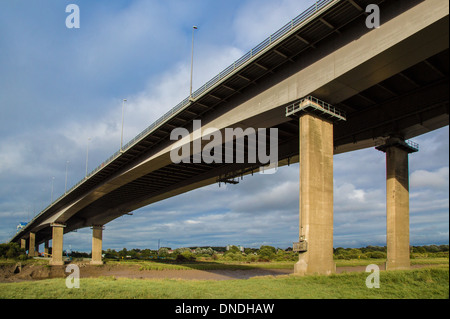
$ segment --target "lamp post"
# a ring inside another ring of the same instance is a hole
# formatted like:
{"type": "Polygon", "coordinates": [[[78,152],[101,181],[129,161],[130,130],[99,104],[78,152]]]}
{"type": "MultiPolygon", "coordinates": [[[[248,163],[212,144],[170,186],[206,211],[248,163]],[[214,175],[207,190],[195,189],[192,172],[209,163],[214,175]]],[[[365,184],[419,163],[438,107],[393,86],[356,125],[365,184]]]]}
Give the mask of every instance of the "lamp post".
{"type": "Polygon", "coordinates": [[[66,161],[66,165],[65,180],[65,195],[67,192],[67,185],[68,169],[68,165],[70,162],[71,161],[66,161]]]}
{"type": "Polygon", "coordinates": [[[52,181],[51,194],[51,205],[53,202],[53,195],[54,185],[54,181],[55,177],[52,177],[52,181]]]}
{"type": "Polygon", "coordinates": [[[193,72],[193,63],[194,45],[194,30],[198,29],[198,27],[194,25],[192,31],[192,42],[191,59],[191,65],[190,82],[190,92],[189,99],[192,99],[192,90],[193,72]]]}
{"type": "Polygon", "coordinates": [[[124,120],[124,105],[127,100],[128,99],[123,99],[122,102],[122,122],[121,135],[120,152],[123,152],[123,136],[124,120]]]}
{"type": "Polygon", "coordinates": [[[86,177],[87,179],[88,171],[88,160],[89,146],[89,142],[91,139],[92,138],[88,138],[87,146],[86,159],[86,177]]]}

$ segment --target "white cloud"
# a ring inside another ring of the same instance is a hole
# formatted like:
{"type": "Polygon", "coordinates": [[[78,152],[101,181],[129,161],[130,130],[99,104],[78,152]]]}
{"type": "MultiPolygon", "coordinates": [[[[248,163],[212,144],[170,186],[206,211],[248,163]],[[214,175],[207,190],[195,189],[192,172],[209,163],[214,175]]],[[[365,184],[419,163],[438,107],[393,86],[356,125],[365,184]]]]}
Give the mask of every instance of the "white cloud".
{"type": "Polygon", "coordinates": [[[413,188],[417,188],[430,187],[436,189],[442,189],[446,188],[448,191],[449,181],[449,167],[443,167],[435,171],[421,170],[417,170],[412,173],[410,177],[410,186],[413,188]]]}
{"type": "Polygon", "coordinates": [[[250,49],[249,45],[255,46],[287,23],[301,13],[316,1],[280,0],[276,1],[264,0],[252,0],[246,2],[244,6],[238,12],[232,28],[235,30],[237,43],[250,49]]]}
{"type": "Polygon", "coordinates": [[[23,154],[25,151],[23,145],[18,145],[15,143],[11,143],[6,141],[2,141],[0,145],[0,175],[9,172],[14,171],[18,172],[18,168],[23,164],[23,154]]]}
{"type": "Polygon", "coordinates": [[[354,185],[350,183],[346,182],[341,185],[337,187],[335,187],[335,191],[336,197],[339,199],[336,201],[352,201],[350,202],[356,201],[362,203],[364,203],[366,199],[366,191],[362,189],[356,189],[354,185]]]}

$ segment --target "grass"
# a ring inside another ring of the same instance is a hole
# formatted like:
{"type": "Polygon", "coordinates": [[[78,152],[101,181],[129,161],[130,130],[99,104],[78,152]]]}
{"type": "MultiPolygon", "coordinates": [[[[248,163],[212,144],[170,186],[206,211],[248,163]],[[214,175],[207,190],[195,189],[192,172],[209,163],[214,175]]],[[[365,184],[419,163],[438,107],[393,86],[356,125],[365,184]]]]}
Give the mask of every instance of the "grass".
{"type": "MultiPolygon", "coordinates": [[[[376,264],[378,265],[383,264],[387,261],[384,259],[352,259],[350,260],[335,260],[337,267],[352,266],[366,266],[370,264],[376,264]]],[[[449,258],[441,257],[436,258],[422,258],[410,259],[412,265],[437,265],[441,264],[445,265],[449,265],[449,258]]]]}
{"type": "Polygon", "coordinates": [[[225,262],[213,261],[209,262],[202,261],[204,262],[190,262],[178,264],[179,263],[163,262],[146,262],[138,263],[141,270],[188,270],[192,269],[201,270],[239,270],[262,269],[290,269],[294,267],[295,262],[268,262],[256,263],[234,262],[225,262]]]}
{"type": "Polygon", "coordinates": [[[411,298],[416,299],[449,298],[449,271],[448,266],[436,266],[432,267],[403,271],[380,272],[380,288],[368,289],[365,284],[368,274],[363,272],[346,273],[327,276],[299,276],[257,277],[245,280],[207,281],[160,279],[145,280],[139,279],[116,279],[115,277],[81,278],[79,289],[68,289],[65,285],[65,279],[53,279],[38,281],[0,284],[0,298],[56,298],[107,299],[111,298],[128,299],[263,299],[329,299],[336,298],[355,299],[377,298],[388,299],[411,298]]]}
{"type": "MultiPolygon", "coordinates": [[[[238,270],[261,269],[293,269],[296,261],[283,261],[261,262],[254,262],[250,263],[246,262],[236,262],[219,260],[213,261],[199,261],[178,263],[174,261],[142,261],[133,260],[129,261],[108,261],[107,265],[138,265],[141,270],[188,270],[192,269],[201,270],[238,270]]],[[[376,264],[380,265],[385,263],[386,259],[353,259],[351,260],[335,260],[337,268],[338,267],[366,266],[370,264],[376,264]]],[[[449,258],[419,258],[417,259],[411,259],[411,265],[449,265],[449,258]]]]}

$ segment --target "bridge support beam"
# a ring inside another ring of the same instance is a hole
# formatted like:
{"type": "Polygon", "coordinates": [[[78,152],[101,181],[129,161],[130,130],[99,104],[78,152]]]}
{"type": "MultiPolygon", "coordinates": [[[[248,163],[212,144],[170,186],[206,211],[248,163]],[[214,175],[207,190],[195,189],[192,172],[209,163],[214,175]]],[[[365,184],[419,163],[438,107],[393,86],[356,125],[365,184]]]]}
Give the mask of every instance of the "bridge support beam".
{"type": "Polygon", "coordinates": [[[36,234],[32,232],[30,232],[29,241],[28,253],[28,257],[35,257],[35,238],[36,234]]]}
{"type": "Polygon", "coordinates": [[[35,243],[35,254],[34,252],[35,256],[39,256],[39,244],[37,243],[35,243]]]}
{"type": "Polygon", "coordinates": [[[63,256],[63,237],[64,229],[65,225],[53,223],[52,225],[51,223],[52,231],[52,257],[50,261],[50,265],[64,265],[63,256]]]}
{"type": "Polygon", "coordinates": [[[300,224],[300,241],[306,241],[307,247],[306,251],[300,252],[299,259],[294,268],[295,274],[303,275],[308,274],[324,274],[328,275],[334,273],[336,268],[333,259],[333,137],[333,124],[315,115],[307,113],[300,116],[299,120],[300,140],[299,156],[300,170],[300,202],[299,206],[300,224]]]}
{"type": "Polygon", "coordinates": [[[49,240],[46,240],[44,244],[44,257],[48,257],[49,255],[49,240]]]}
{"type": "Polygon", "coordinates": [[[386,144],[376,148],[386,153],[386,211],[387,217],[386,222],[387,255],[386,270],[405,269],[410,268],[409,225],[409,175],[408,154],[417,151],[419,147],[410,145],[398,138],[390,138],[386,144]]]}
{"type": "Polygon", "coordinates": [[[90,264],[97,265],[101,265],[103,264],[102,257],[102,234],[104,226],[102,225],[95,225],[91,227],[93,231],[92,242],[92,258],[90,264]]]}
{"type": "Polygon", "coordinates": [[[20,242],[20,246],[21,248],[26,250],[26,239],[22,238],[20,242]]]}

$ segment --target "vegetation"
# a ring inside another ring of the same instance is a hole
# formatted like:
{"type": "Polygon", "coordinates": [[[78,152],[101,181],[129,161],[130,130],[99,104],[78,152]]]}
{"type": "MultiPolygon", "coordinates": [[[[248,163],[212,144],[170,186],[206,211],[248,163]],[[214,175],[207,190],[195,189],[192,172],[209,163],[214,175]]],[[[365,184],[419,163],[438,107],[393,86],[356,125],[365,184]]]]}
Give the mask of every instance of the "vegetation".
{"type": "MultiPolygon", "coordinates": [[[[363,248],[345,248],[339,247],[334,249],[334,258],[338,260],[365,259],[386,259],[387,255],[387,250],[386,246],[368,246],[363,248]]],[[[412,246],[410,255],[411,259],[420,258],[430,258],[449,257],[449,245],[431,245],[427,246],[412,246]]]]}
{"type": "Polygon", "coordinates": [[[27,258],[25,249],[20,248],[19,244],[17,243],[3,243],[5,244],[0,244],[0,258],[11,259],[15,259],[24,260],[27,258]]]}
{"type": "Polygon", "coordinates": [[[65,279],[52,279],[29,282],[9,283],[0,283],[0,298],[99,298],[103,299],[114,298],[126,299],[130,298],[159,299],[167,298],[174,299],[266,299],[270,298],[291,299],[321,299],[326,298],[365,299],[380,298],[401,299],[405,298],[418,299],[449,299],[449,267],[435,267],[404,271],[380,272],[380,288],[367,288],[365,284],[368,273],[360,272],[346,273],[328,276],[311,276],[299,277],[295,276],[263,277],[256,277],[246,280],[206,281],[165,279],[145,280],[116,278],[112,276],[99,278],[81,278],[79,289],[66,289],[65,279]]]}
{"type": "MultiPolygon", "coordinates": [[[[125,248],[119,251],[108,249],[103,252],[105,261],[144,260],[166,260],[175,261],[181,263],[200,261],[239,262],[296,262],[298,259],[298,253],[289,248],[285,250],[266,245],[262,245],[259,249],[255,248],[249,248],[241,249],[236,246],[220,247],[186,247],[173,250],[169,247],[163,247],[158,250],[144,249],[134,249],[128,250],[125,248]]],[[[344,260],[371,260],[374,262],[378,260],[385,260],[387,256],[387,251],[386,246],[368,246],[360,248],[345,248],[339,247],[334,249],[334,258],[338,264],[345,264],[344,260]]],[[[449,245],[430,245],[426,246],[411,246],[411,260],[429,258],[449,258],[449,245]]],[[[0,244],[0,258],[14,260],[23,260],[27,259],[25,250],[20,248],[17,243],[9,243],[7,244],[0,244]]],[[[90,253],[72,251],[68,255],[73,258],[91,258],[90,253]]]]}
{"type": "MultiPolygon", "coordinates": [[[[119,251],[109,249],[104,252],[104,258],[111,260],[153,260],[157,259],[172,260],[180,262],[186,262],[211,260],[215,260],[233,262],[267,262],[272,261],[281,262],[298,261],[298,252],[293,252],[291,248],[286,250],[265,245],[258,249],[252,248],[246,248],[242,251],[236,246],[222,247],[189,247],[179,248],[172,250],[168,247],[163,247],[158,250],[142,249],[134,249],[128,250],[125,248],[119,251]]],[[[334,249],[334,259],[338,261],[341,260],[353,260],[358,259],[367,260],[386,259],[387,255],[386,246],[368,246],[361,248],[345,248],[339,247],[334,249]]],[[[432,245],[428,246],[411,246],[411,259],[422,258],[448,258],[449,254],[449,245],[432,245]]],[[[77,257],[73,253],[71,257],[77,257]]]]}
{"type": "MultiPolygon", "coordinates": [[[[274,277],[256,277],[246,280],[209,281],[162,279],[141,280],[135,279],[117,279],[113,276],[94,278],[81,278],[80,289],[66,289],[64,278],[10,283],[0,283],[0,298],[168,298],[172,299],[219,298],[224,299],[311,298],[385,298],[449,298],[449,290],[448,245],[411,247],[411,264],[433,265],[418,269],[403,271],[380,271],[380,289],[368,289],[365,284],[368,274],[364,272],[354,272],[325,276],[310,276],[300,277],[287,275],[274,277]]],[[[298,258],[298,253],[265,245],[257,249],[232,246],[222,250],[211,247],[181,248],[173,250],[166,247],[156,251],[147,249],[141,250],[137,249],[116,251],[109,249],[103,252],[108,265],[138,265],[140,270],[187,270],[191,269],[204,270],[246,270],[262,268],[267,269],[292,269],[298,258]]],[[[362,248],[335,248],[334,253],[337,266],[365,266],[369,264],[383,264],[386,260],[386,247],[369,246],[362,248]]],[[[1,244],[0,249],[0,259],[8,264],[18,259],[26,259],[25,251],[16,244],[1,244]]],[[[48,264],[47,260],[34,260],[30,258],[25,263],[48,264]]],[[[85,253],[71,252],[72,257],[86,257],[85,253]]]]}

